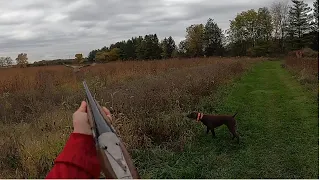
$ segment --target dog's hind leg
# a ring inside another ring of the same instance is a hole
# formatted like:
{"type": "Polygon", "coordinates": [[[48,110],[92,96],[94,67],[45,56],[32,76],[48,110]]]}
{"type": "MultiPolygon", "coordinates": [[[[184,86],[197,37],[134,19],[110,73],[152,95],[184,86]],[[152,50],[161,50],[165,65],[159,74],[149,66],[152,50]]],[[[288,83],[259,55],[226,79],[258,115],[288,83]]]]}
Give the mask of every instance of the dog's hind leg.
{"type": "Polygon", "coordinates": [[[208,126],[207,129],[206,133],[208,134],[210,130],[208,126]]]}

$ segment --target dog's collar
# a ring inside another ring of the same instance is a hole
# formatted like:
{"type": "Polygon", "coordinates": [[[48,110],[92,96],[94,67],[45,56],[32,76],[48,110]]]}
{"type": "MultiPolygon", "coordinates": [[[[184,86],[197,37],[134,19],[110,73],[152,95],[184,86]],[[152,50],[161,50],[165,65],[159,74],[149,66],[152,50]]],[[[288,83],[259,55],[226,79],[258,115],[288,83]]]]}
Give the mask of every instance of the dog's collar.
{"type": "Polygon", "coordinates": [[[198,113],[197,116],[197,121],[201,121],[203,117],[203,114],[202,113],[198,113]]]}

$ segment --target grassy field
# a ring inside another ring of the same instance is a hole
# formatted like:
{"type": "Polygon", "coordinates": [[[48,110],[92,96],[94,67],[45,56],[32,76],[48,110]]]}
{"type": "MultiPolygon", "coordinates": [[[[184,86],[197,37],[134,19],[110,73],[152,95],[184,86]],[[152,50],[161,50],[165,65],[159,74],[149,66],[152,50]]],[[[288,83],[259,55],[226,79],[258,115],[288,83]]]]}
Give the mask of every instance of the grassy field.
{"type": "Polygon", "coordinates": [[[86,69],[81,74],[73,74],[71,70],[63,66],[38,67],[21,69],[17,68],[0,70],[0,170],[0,178],[43,178],[51,168],[54,160],[63,147],[72,129],[72,114],[78,107],[80,102],[85,98],[82,83],[84,77],[90,89],[101,104],[113,110],[115,127],[131,153],[137,149],[147,149],[157,146],[179,152],[183,151],[186,143],[195,138],[196,127],[191,123],[182,120],[186,112],[193,110],[201,98],[212,94],[219,87],[230,82],[239,77],[256,63],[264,59],[238,58],[199,58],[197,59],[179,59],[152,61],[141,61],[117,62],[102,64],[86,69]]]}
{"type": "Polygon", "coordinates": [[[224,114],[232,114],[238,109],[237,121],[241,140],[240,146],[232,141],[226,127],[220,127],[216,132],[218,137],[214,139],[209,135],[205,135],[205,128],[196,122],[186,119],[181,120],[197,127],[195,139],[187,143],[183,152],[176,152],[160,147],[149,150],[135,151],[134,156],[143,178],[240,178],[244,179],[251,178],[319,178],[318,170],[319,166],[318,155],[319,150],[318,141],[319,134],[318,111],[318,98],[304,87],[286,70],[281,67],[279,61],[266,61],[256,66],[231,86],[222,86],[216,94],[203,98],[198,104],[198,109],[205,113],[224,114]]]}
{"type": "Polygon", "coordinates": [[[309,84],[315,83],[314,76],[318,76],[309,61],[300,61],[288,59],[284,62],[290,71],[280,66],[280,61],[266,61],[266,59],[238,58],[201,58],[197,59],[181,59],[154,61],[104,63],[85,70],[80,74],[73,74],[71,70],[61,66],[44,67],[20,69],[4,69],[0,71],[0,178],[43,178],[53,165],[53,161],[62,149],[72,129],[72,114],[78,107],[84,96],[81,82],[84,77],[99,103],[113,110],[115,127],[131,153],[142,177],[147,178],[318,178],[318,108],[316,90],[308,91],[300,84],[301,71],[312,76],[303,76],[309,84]],[[218,114],[240,112],[237,116],[241,141],[240,145],[234,143],[229,135],[226,127],[219,128],[216,132],[218,137],[214,139],[205,134],[204,127],[191,120],[186,119],[185,114],[194,110],[218,114]]]}

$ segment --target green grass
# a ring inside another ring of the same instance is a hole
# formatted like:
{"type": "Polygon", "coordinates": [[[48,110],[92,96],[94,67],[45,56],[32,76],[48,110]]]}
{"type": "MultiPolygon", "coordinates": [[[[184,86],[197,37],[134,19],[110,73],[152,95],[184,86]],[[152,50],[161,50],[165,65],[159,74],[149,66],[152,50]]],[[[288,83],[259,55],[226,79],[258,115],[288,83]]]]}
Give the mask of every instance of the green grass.
{"type": "Polygon", "coordinates": [[[145,150],[136,150],[133,154],[142,178],[259,178],[318,178],[319,159],[318,154],[319,147],[318,142],[319,133],[318,116],[318,102],[316,97],[302,86],[284,69],[280,68],[280,62],[269,61],[260,63],[240,79],[227,87],[222,88],[212,96],[203,98],[197,107],[206,113],[223,114],[232,114],[236,111],[240,112],[236,117],[238,125],[238,130],[241,138],[239,145],[231,140],[231,136],[225,126],[219,127],[216,131],[217,138],[213,139],[211,135],[205,135],[205,127],[201,124],[184,118],[183,121],[188,121],[198,127],[197,138],[187,144],[183,152],[175,152],[158,147],[145,150]]]}

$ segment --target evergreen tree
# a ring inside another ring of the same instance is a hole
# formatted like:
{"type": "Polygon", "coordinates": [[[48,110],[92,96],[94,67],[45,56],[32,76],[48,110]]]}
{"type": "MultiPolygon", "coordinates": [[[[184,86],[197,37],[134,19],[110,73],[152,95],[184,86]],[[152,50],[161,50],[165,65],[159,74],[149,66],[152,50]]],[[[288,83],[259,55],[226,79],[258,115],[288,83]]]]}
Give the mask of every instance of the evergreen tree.
{"type": "Polygon", "coordinates": [[[169,36],[168,40],[168,44],[167,48],[168,58],[172,58],[173,56],[173,54],[176,49],[176,47],[174,39],[170,36],[169,36]]]}
{"type": "Polygon", "coordinates": [[[89,52],[88,57],[88,61],[91,62],[95,61],[95,57],[97,53],[99,50],[91,50],[93,51],[89,52]]]}
{"type": "Polygon", "coordinates": [[[289,11],[289,26],[288,30],[290,37],[290,41],[292,45],[291,49],[298,49],[302,48],[306,46],[308,41],[306,38],[303,38],[303,35],[309,32],[310,32],[311,28],[310,24],[311,20],[312,17],[308,14],[311,10],[311,9],[304,1],[300,0],[292,0],[293,4],[289,11]]]}
{"type": "Polygon", "coordinates": [[[172,58],[173,56],[173,54],[176,49],[176,47],[175,42],[171,36],[168,38],[164,38],[164,39],[161,44],[162,51],[162,55],[161,53],[162,58],[172,58]]]}
{"type": "Polygon", "coordinates": [[[204,29],[204,53],[206,56],[219,55],[222,53],[222,40],[223,36],[222,31],[218,26],[217,23],[214,22],[213,19],[209,18],[207,21],[207,22],[204,29]]]}

